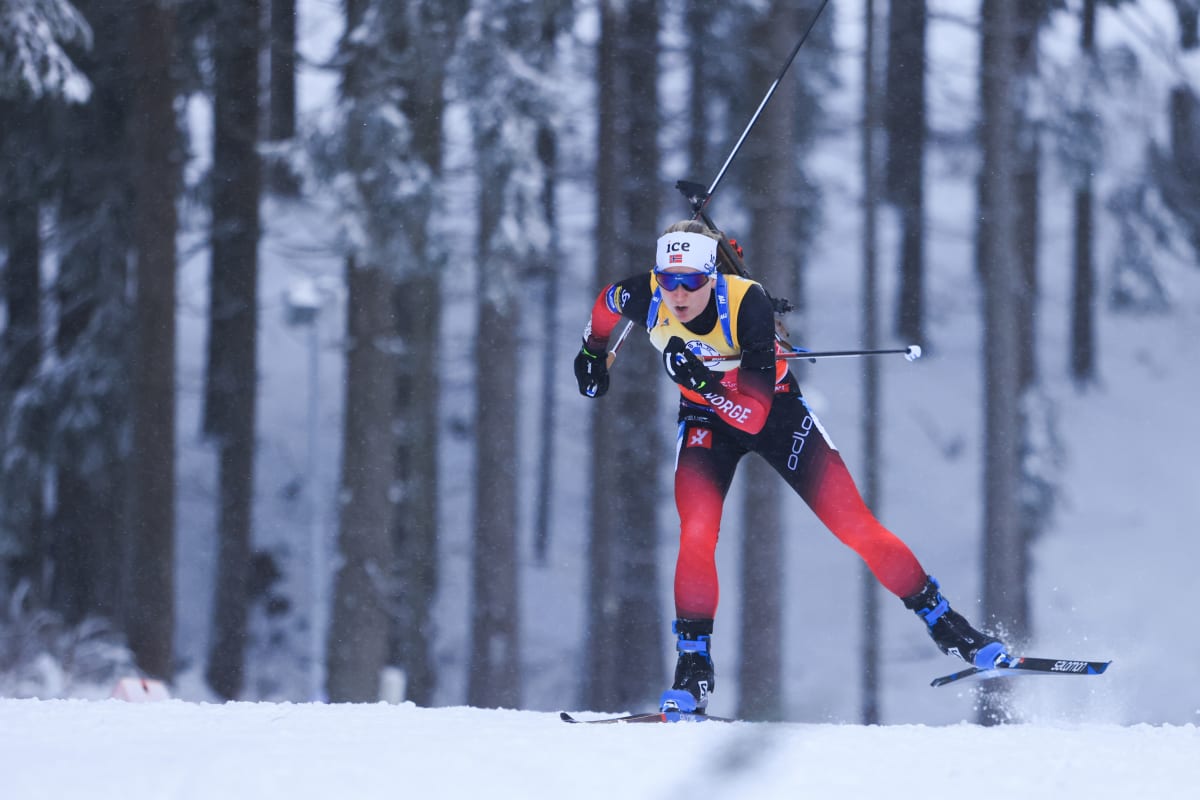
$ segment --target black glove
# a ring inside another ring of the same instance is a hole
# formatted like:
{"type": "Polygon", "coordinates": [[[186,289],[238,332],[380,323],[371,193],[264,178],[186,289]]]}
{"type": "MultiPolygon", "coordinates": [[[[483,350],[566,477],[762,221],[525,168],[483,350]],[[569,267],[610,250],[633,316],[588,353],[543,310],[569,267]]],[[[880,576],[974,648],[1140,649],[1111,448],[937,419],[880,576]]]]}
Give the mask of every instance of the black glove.
{"type": "Polygon", "coordinates": [[[713,380],[712,372],[704,366],[703,361],[687,349],[682,338],[675,336],[670,339],[663,353],[663,362],[669,377],[682,387],[699,392],[708,386],[713,380]]]}
{"type": "Polygon", "coordinates": [[[580,393],[585,396],[592,397],[601,397],[609,390],[609,375],[607,367],[607,354],[604,348],[598,348],[599,352],[592,352],[585,341],[574,361],[574,370],[580,393]]]}

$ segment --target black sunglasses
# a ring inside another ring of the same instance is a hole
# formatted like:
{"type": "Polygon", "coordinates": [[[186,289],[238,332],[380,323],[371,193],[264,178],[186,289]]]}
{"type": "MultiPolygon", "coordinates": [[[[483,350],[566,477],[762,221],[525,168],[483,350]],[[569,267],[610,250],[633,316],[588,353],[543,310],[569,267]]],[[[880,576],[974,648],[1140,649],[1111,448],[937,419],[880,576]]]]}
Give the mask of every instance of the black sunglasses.
{"type": "Polygon", "coordinates": [[[660,287],[669,292],[682,287],[689,292],[697,291],[706,284],[710,277],[707,273],[691,271],[679,273],[654,270],[656,280],[660,287]]]}

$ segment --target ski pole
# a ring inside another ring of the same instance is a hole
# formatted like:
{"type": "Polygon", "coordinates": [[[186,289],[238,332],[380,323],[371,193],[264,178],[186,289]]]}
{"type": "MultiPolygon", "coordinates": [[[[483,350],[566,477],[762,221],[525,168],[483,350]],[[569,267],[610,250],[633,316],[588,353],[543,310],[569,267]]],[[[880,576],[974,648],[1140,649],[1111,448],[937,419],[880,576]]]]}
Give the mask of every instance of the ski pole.
{"type": "MultiPolygon", "coordinates": [[[[716,177],[709,186],[703,197],[695,196],[691,201],[694,213],[693,219],[700,219],[718,185],[769,101],[814,27],[829,0],[823,0],[777,76],[768,89],[719,171],[716,177]]],[[[632,328],[634,323],[630,320],[609,350],[607,361],[610,367],[615,360],[616,355],[632,328]]],[[[718,244],[727,248],[728,244],[723,241],[718,244]]],[[[706,224],[712,227],[705,216],[706,224]]]]}
{"type": "Polygon", "coordinates": [[[625,327],[620,334],[609,350],[606,357],[606,366],[611,368],[616,358],[617,352],[632,330],[633,323],[631,320],[625,327]]]}
{"type": "MultiPolygon", "coordinates": [[[[776,354],[776,359],[805,359],[814,361],[818,359],[849,357],[857,357],[896,354],[904,355],[905,359],[911,362],[921,357],[923,351],[919,345],[910,345],[904,348],[828,351],[799,351],[776,354]]],[[[742,356],[732,355],[711,355],[700,357],[705,363],[732,362],[740,362],[742,356]]]]}
{"type": "Polygon", "coordinates": [[[813,16],[807,28],[793,49],[778,75],[772,83],[713,181],[710,185],[705,196],[696,211],[696,218],[700,216],[722,178],[767,104],[771,98],[811,32],[826,5],[829,0],[824,0],[813,16]]]}

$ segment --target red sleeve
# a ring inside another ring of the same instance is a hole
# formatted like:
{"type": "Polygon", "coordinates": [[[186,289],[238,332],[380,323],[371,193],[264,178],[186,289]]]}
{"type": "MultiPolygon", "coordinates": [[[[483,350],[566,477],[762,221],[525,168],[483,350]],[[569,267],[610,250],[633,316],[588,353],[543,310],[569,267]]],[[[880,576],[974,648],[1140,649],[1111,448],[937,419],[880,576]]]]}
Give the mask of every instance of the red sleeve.
{"type": "Polygon", "coordinates": [[[647,273],[639,273],[604,287],[594,302],[590,319],[584,333],[584,338],[588,345],[589,349],[605,347],[622,317],[637,322],[644,321],[649,310],[652,294],[647,273]]]}
{"type": "Polygon", "coordinates": [[[610,306],[610,297],[614,288],[614,284],[609,284],[601,290],[593,305],[590,318],[583,337],[589,349],[598,350],[606,346],[611,335],[621,318],[621,314],[610,306]]]}
{"type": "Polygon", "coordinates": [[[764,427],[773,402],[774,394],[774,371],[733,369],[723,374],[720,382],[702,392],[704,399],[724,422],[739,430],[756,435],[764,427]]]}
{"type": "Polygon", "coordinates": [[[721,418],[733,427],[751,434],[761,432],[773,404],[776,375],[774,327],[774,313],[768,297],[760,285],[754,285],[744,298],[738,315],[738,336],[741,348],[741,364],[738,368],[719,375],[721,380],[705,397],[721,418]]]}

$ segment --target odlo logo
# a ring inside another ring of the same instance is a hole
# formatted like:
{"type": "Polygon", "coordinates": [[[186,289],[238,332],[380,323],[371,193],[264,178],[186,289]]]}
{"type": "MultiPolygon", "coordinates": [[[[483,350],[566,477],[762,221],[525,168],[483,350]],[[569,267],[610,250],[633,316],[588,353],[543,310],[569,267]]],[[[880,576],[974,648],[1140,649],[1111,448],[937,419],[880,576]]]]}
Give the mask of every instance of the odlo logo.
{"type": "Polygon", "coordinates": [[[803,450],[808,436],[813,426],[813,418],[807,414],[800,425],[800,429],[793,432],[792,436],[791,447],[787,462],[789,471],[795,471],[799,463],[799,457],[803,450]]]}

